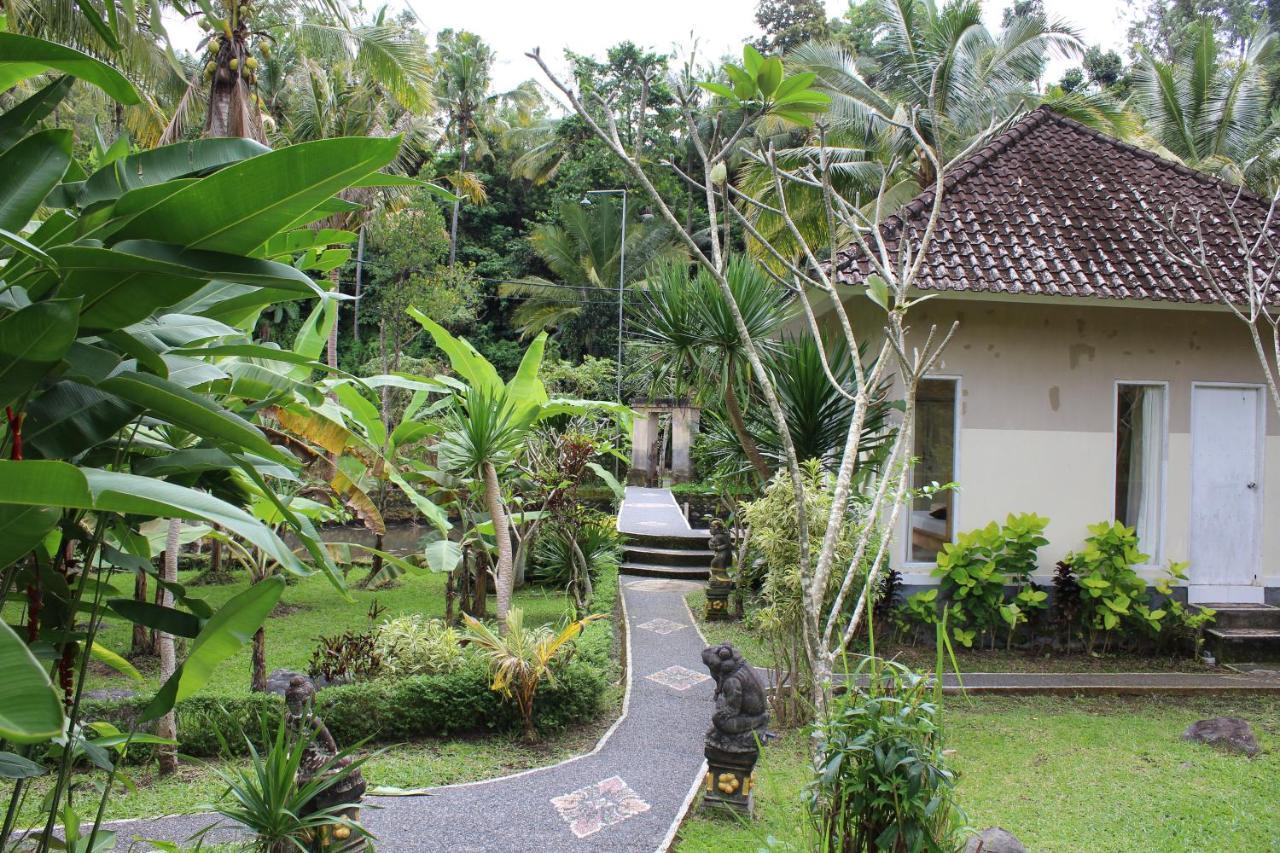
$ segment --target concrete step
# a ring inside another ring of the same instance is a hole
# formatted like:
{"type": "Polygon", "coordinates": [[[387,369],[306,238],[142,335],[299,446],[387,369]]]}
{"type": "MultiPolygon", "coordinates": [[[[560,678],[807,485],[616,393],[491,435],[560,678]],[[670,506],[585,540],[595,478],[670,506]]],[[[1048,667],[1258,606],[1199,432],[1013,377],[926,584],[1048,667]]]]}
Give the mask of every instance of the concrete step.
{"type": "Polygon", "coordinates": [[[622,563],[619,570],[621,574],[660,578],[695,580],[704,580],[710,577],[709,568],[703,567],[678,566],[636,562],[628,560],[622,563]]]}
{"type": "Polygon", "coordinates": [[[1197,606],[1211,609],[1215,611],[1213,627],[1220,629],[1267,629],[1280,631],[1280,607],[1260,604],[1223,603],[1219,604],[1205,603],[1197,606]]]}
{"type": "Polygon", "coordinates": [[[1235,628],[1226,628],[1216,626],[1206,629],[1206,642],[1216,659],[1223,664],[1244,661],[1280,661],[1280,629],[1239,627],[1235,628]]]}
{"type": "Polygon", "coordinates": [[[628,544],[624,548],[626,559],[639,563],[662,565],[708,568],[713,555],[709,549],[665,548],[628,544]]]}
{"type": "Polygon", "coordinates": [[[705,531],[694,531],[690,533],[678,535],[670,534],[624,533],[624,545],[631,546],[672,550],[699,551],[710,554],[708,546],[709,533],[705,531]]]}

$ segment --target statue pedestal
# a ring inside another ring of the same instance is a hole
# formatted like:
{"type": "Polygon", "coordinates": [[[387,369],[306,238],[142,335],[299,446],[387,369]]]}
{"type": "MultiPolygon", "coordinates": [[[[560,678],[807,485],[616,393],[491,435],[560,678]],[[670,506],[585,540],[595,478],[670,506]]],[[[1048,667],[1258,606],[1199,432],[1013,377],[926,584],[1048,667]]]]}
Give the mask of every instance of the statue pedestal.
{"type": "Polygon", "coordinates": [[[708,768],[705,778],[701,809],[726,809],[750,816],[754,814],[753,784],[754,780],[753,771],[759,755],[758,750],[745,753],[722,750],[708,745],[704,750],[708,768]]]}
{"type": "Polygon", "coordinates": [[[709,580],[706,596],[704,615],[705,621],[730,621],[736,619],[730,604],[730,600],[736,586],[733,580],[726,575],[713,572],[709,580]]]}

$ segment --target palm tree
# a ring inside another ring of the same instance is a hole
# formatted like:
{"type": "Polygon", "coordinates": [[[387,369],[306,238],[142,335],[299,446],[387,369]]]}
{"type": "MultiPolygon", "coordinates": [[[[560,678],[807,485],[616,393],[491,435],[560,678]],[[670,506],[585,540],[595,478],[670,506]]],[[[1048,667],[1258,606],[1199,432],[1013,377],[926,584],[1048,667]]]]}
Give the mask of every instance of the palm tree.
{"type": "MultiPolygon", "coordinates": [[[[883,185],[882,215],[890,214],[932,181],[932,163],[918,152],[914,137],[903,128],[915,111],[923,136],[937,140],[947,161],[962,156],[1042,102],[1076,119],[1114,132],[1122,113],[1103,96],[1085,93],[1043,96],[1036,82],[1047,56],[1081,51],[1081,40],[1066,24],[1039,16],[1020,16],[996,34],[984,25],[978,0],[962,0],[939,7],[929,0],[878,0],[877,63],[872,77],[845,44],[809,41],[788,53],[788,68],[816,75],[814,87],[832,99],[825,117],[825,146],[836,190],[849,199],[861,199],[869,212],[883,185]]],[[[825,245],[829,238],[820,192],[792,184],[787,187],[788,208],[810,245],[825,245]]],[[[756,227],[772,244],[797,255],[800,248],[779,217],[753,210],[756,227]]],[[[771,202],[774,191],[768,169],[758,162],[747,162],[739,179],[744,190],[771,202]]],[[[792,169],[809,164],[816,155],[808,137],[798,143],[784,139],[776,142],[778,162],[792,169]]],[[[837,244],[849,235],[836,235],[837,244]]]]}
{"type": "MultiPolygon", "coordinates": [[[[387,90],[380,79],[361,74],[358,64],[350,57],[339,53],[324,60],[305,57],[288,82],[283,112],[285,124],[280,135],[293,143],[344,136],[388,135],[398,131],[406,136],[399,165],[404,166],[404,152],[418,148],[423,134],[413,110],[430,103],[430,92],[425,86],[412,92],[407,103],[402,103],[387,90]]],[[[346,200],[361,202],[360,209],[335,215],[324,222],[326,227],[354,230],[361,226],[375,200],[375,194],[368,189],[344,193],[346,200]]],[[[339,324],[335,321],[330,328],[327,358],[330,367],[337,367],[337,337],[339,324]]],[[[339,292],[339,265],[335,264],[329,272],[333,292],[339,292]]],[[[412,44],[412,40],[405,37],[405,43],[412,44]]]]}
{"type": "Polygon", "coordinates": [[[161,141],[176,142],[204,103],[204,136],[241,136],[266,141],[263,113],[266,103],[258,88],[258,66],[270,56],[272,46],[280,40],[296,47],[299,55],[325,62],[348,62],[358,76],[373,81],[407,109],[424,109],[429,106],[429,65],[424,46],[401,26],[386,21],[384,8],[371,22],[360,22],[343,0],[296,0],[283,6],[256,0],[213,0],[213,13],[201,17],[202,26],[212,30],[200,46],[208,52],[190,82],[161,141]],[[268,29],[286,30],[274,35],[268,29]]]}
{"type": "MultiPolygon", "coordinates": [[[[475,195],[474,186],[468,187],[467,168],[472,141],[483,136],[479,132],[485,113],[492,103],[489,91],[494,53],[476,34],[465,31],[444,30],[439,34],[436,55],[436,98],[447,113],[446,133],[451,134],[458,159],[458,168],[453,180],[455,189],[461,194],[475,195]]],[[[461,199],[453,203],[451,218],[449,262],[451,267],[456,261],[461,199]]]]}
{"type": "MultiPolygon", "coordinates": [[[[687,266],[675,262],[655,266],[649,287],[637,310],[636,324],[654,381],[677,395],[688,386],[719,390],[727,419],[742,449],[761,482],[766,484],[772,475],[772,469],[747,425],[748,414],[742,401],[751,399],[750,373],[746,369],[746,357],[733,315],[733,308],[712,276],[702,267],[689,279],[687,266]],[[684,380],[697,376],[696,384],[683,385],[684,380]]],[[[789,318],[788,296],[757,263],[743,254],[731,258],[724,272],[737,307],[756,347],[768,352],[776,346],[776,335],[789,318]]]]}
{"type": "Polygon", "coordinates": [[[1167,63],[1146,52],[1135,72],[1133,104],[1145,121],[1146,131],[1162,152],[1196,169],[1267,192],[1275,181],[1280,161],[1275,152],[1280,136],[1280,113],[1268,110],[1273,87],[1270,69],[1280,43],[1273,31],[1263,27],[1252,37],[1238,58],[1222,57],[1212,21],[1206,19],[1195,24],[1184,53],[1167,63]]]}
{"type": "Polygon", "coordinates": [[[542,331],[560,327],[583,314],[583,303],[596,295],[601,303],[616,299],[620,272],[624,275],[623,286],[633,285],[643,280],[646,268],[654,261],[684,259],[686,255],[669,226],[655,221],[629,220],[626,227],[625,270],[621,269],[622,227],[620,203],[614,198],[606,195],[588,205],[568,201],[561,204],[556,222],[536,226],[528,238],[535,253],[548,267],[554,280],[535,275],[503,286],[501,295],[521,297],[525,301],[513,312],[512,321],[526,339],[542,331]]]}

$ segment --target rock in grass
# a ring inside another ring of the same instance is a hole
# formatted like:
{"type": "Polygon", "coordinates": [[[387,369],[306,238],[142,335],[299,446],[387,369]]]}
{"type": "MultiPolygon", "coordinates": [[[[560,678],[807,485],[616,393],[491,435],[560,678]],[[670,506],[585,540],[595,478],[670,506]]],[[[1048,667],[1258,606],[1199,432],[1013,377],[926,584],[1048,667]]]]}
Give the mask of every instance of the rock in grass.
{"type": "Polygon", "coordinates": [[[1182,736],[1184,740],[1202,743],[1227,751],[1254,757],[1262,750],[1249,723],[1237,717],[1216,717],[1197,721],[1187,728],[1182,736]]]}
{"type": "Polygon", "coordinates": [[[965,848],[965,853],[1026,853],[1027,849],[1018,838],[1008,831],[1000,827],[990,827],[969,838],[965,848]]]}

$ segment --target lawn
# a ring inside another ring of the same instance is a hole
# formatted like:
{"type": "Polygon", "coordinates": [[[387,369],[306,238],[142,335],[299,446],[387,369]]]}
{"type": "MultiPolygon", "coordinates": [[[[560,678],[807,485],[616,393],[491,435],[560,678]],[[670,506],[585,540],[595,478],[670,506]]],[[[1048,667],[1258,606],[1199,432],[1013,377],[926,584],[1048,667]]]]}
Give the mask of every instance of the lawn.
{"type": "MultiPolygon", "coordinates": [[[[1198,672],[1217,671],[1196,659],[1151,657],[1121,652],[1089,655],[1084,653],[1039,655],[1019,650],[968,650],[956,645],[956,660],[962,672],[1198,672]]],[[[707,623],[702,618],[705,595],[701,590],[688,593],[686,599],[708,641],[714,644],[733,643],[752,664],[764,666],[772,665],[772,658],[764,642],[740,621],[707,623]]],[[[914,668],[932,668],[936,662],[933,646],[881,643],[876,650],[881,656],[895,659],[914,668]]],[[[865,647],[850,652],[865,653],[865,647]]]]}
{"type": "MultiPolygon", "coordinates": [[[[946,708],[947,745],[954,750],[952,765],[959,775],[959,800],[972,827],[999,825],[1015,833],[1031,849],[1042,851],[1091,851],[1280,850],[1280,814],[1274,799],[1280,784],[1280,698],[1086,698],[1037,697],[1015,698],[949,699],[946,708]],[[1236,715],[1250,720],[1266,752],[1251,760],[1180,740],[1181,732],[1194,720],[1217,715],[1236,715]]],[[[757,770],[757,820],[749,824],[737,819],[696,814],[681,827],[676,848],[684,853],[738,849],[804,850],[799,834],[804,818],[798,795],[807,780],[806,741],[801,733],[790,732],[768,747],[757,770]]]]}
{"type": "MultiPolygon", "coordinates": [[[[284,668],[305,672],[319,636],[367,629],[371,609],[375,605],[383,610],[379,622],[406,613],[421,613],[429,617],[443,617],[445,575],[426,572],[405,575],[383,588],[363,590],[355,583],[363,572],[356,570],[352,575],[348,601],[319,573],[290,583],[266,626],[266,671],[284,668]]],[[[567,600],[562,591],[529,585],[517,592],[515,604],[524,609],[527,624],[558,623],[563,619],[567,600]]],[[[221,695],[238,695],[250,692],[252,646],[246,645],[223,664],[221,672],[206,692],[221,695]]],[[[148,681],[146,686],[138,685],[104,667],[94,665],[88,688],[132,688],[143,694],[157,687],[156,660],[145,658],[135,662],[148,681]]],[[[243,577],[231,584],[188,587],[192,594],[205,600],[215,609],[248,586],[243,577]]],[[[105,621],[97,642],[120,653],[129,652],[131,626],[120,620],[105,621]]],[[[180,572],[180,581],[187,585],[198,575],[180,572]]],[[[489,612],[494,613],[494,601],[490,597],[489,612]]]]}
{"type": "MultiPolygon", "coordinates": [[[[623,690],[616,661],[602,711],[592,724],[550,734],[537,744],[526,744],[515,734],[498,734],[393,745],[376,753],[363,772],[371,785],[426,787],[490,778],[558,761],[590,749],[619,712],[623,690]]],[[[268,671],[286,668],[305,672],[319,636],[365,629],[376,603],[379,622],[404,613],[421,613],[435,618],[444,614],[444,575],[423,572],[403,576],[384,588],[365,590],[352,584],[347,601],[324,577],[317,575],[291,582],[266,625],[266,661],[268,671]]],[[[115,819],[179,813],[198,809],[219,797],[221,789],[212,764],[186,759],[175,776],[159,777],[151,765],[124,768],[135,791],[122,790],[109,799],[105,817],[115,819]]],[[[529,585],[516,593],[515,605],[525,609],[527,624],[557,624],[565,620],[567,601],[562,591],[529,585]]],[[[231,696],[249,693],[252,649],[248,644],[230,659],[201,695],[231,696]]],[[[141,685],[100,665],[93,665],[87,688],[128,688],[145,695],[159,686],[153,658],[136,661],[147,682],[141,685]]],[[[248,586],[243,577],[232,583],[187,588],[215,608],[248,586]]],[[[129,650],[130,626],[117,621],[107,621],[97,642],[123,653],[129,650]]],[[[28,789],[20,821],[27,826],[40,819],[45,780],[36,779],[28,789]]],[[[92,783],[102,779],[101,772],[78,774],[77,808],[85,813],[97,808],[92,783]]],[[[606,622],[592,627],[579,643],[608,643],[616,627],[606,622]]],[[[609,602],[616,589],[616,573],[600,577],[596,588],[598,600],[609,602]]],[[[180,581],[191,585],[197,573],[183,572],[180,581]]],[[[0,785],[0,797],[8,798],[11,786],[0,785]]],[[[491,597],[488,610],[491,616],[495,606],[491,597]]]]}
{"type": "MultiPolygon", "coordinates": [[[[610,693],[608,706],[593,724],[548,735],[537,744],[527,744],[516,734],[502,734],[395,745],[380,751],[364,766],[363,773],[370,786],[384,785],[408,788],[437,786],[492,778],[560,761],[589,750],[619,713],[621,690],[610,693]]],[[[184,762],[175,776],[157,776],[152,765],[124,769],[136,790],[129,792],[122,787],[109,799],[105,815],[108,820],[182,813],[201,810],[220,796],[222,789],[213,767],[227,767],[231,762],[184,762]]],[[[40,805],[47,784],[37,778],[28,792],[19,823],[30,827],[45,817],[40,805]]],[[[80,797],[88,796],[93,802],[75,800],[82,815],[96,810],[97,793],[86,784],[80,797]]],[[[101,779],[102,773],[77,775],[76,781],[87,783],[92,779],[101,779]]],[[[6,786],[0,786],[0,792],[7,796],[6,786]]]]}

